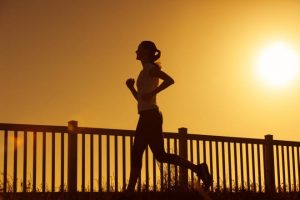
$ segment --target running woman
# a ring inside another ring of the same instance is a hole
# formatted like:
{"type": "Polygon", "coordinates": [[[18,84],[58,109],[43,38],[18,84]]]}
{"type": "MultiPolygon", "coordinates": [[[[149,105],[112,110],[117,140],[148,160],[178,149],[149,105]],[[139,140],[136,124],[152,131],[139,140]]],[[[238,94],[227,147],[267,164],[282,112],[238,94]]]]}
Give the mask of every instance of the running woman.
{"type": "Polygon", "coordinates": [[[131,154],[131,168],[129,182],[126,191],[130,193],[134,191],[136,183],[141,171],[143,154],[148,145],[153,153],[155,159],[161,163],[168,163],[187,168],[196,173],[199,178],[203,181],[205,189],[208,189],[212,184],[212,178],[208,170],[207,164],[203,163],[196,165],[189,161],[175,154],[170,154],[165,152],[162,131],[163,118],[156,101],[157,94],[164,90],[174,83],[174,81],[168,74],[161,70],[161,67],[155,62],[161,57],[161,53],[152,41],[142,41],[139,45],[136,51],[136,59],[140,61],[143,69],[140,72],[136,82],[137,89],[135,89],[135,81],[132,77],[125,82],[127,86],[136,100],[138,109],[139,117],[135,135],[134,142],[131,154]],[[159,79],[161,79],[163,83],[159,84],[159,79]]]}

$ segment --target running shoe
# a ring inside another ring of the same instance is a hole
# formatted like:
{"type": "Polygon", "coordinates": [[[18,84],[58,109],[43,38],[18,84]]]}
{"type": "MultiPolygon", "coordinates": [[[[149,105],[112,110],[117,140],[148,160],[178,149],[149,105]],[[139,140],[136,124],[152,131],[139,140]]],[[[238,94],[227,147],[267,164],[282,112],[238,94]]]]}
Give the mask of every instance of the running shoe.
{"type": "Polygon", "coordinates": [[[212,186],[213,180],[211,174],[209,172],[208,167],[206,163],[202,163],[197,165],[197,172],[196,172],[198,177],[202,180],[204,185],[204,189],[207,190],[212,186]]]}

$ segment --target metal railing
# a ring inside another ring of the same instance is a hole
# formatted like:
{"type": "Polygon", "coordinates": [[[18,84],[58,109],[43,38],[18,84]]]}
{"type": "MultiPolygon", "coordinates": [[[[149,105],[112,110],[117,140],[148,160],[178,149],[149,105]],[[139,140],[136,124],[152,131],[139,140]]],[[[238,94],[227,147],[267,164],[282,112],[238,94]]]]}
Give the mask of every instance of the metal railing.
{"type": "MultiPolygon", "coordinates": [[[[76,121],[70,121],[68,126],[57,126],[10,124],[0,123],[0,170],[1,174],[0,181],[0,192],[31,192],[84,191],[96,192],[101,191],[123,191],[128,181],[130,168],[130,154],[134,137],[134,131],[111,129],[78,127],[76,121]]],[[[257,192],[288,192],[299,191],[300,181],[300,142],[296,142],[273,140],[273,135],[266,135],[264,139],[259,139],[188,134],[187,128],[180,128],[178,133],[163,133],[167,152],[177,154],[196,164],[203,162],[207,163],[214,180],[212,191],[228,191],[232,192],[245,190],[257,192]]],[[[137,186],[138,191],[167,191],[179,187],[194,187],[197,179],[194,173],[182,168],[168,164],[159,164],[147,147],[143,160],[143,168],[137,186]]]]}

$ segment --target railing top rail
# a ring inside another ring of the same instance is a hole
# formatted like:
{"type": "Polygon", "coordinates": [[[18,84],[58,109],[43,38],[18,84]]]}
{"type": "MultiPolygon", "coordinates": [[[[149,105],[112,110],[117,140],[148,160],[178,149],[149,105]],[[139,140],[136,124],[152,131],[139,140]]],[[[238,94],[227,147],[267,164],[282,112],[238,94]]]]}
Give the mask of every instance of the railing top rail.
{"type": "MultiPolygon", "coordinates": [[[[118,129],[100,128],[81,127],[80,127],[78,127],[77,130],[78,133],[89,134],[96,134],[105,135],[122,136],[134,136],[135,132],[135,130],[118,129]]],[[[169,138],[176,138],[178,137],[178,133],[169,132],[165,132],[163,133],[164,137],[169,138]]]]}
{"type": "Polygon", "coordinates": [[[41,125],[23,124],[14,124],[4,123],[0,123],[0,130],[13,131],[24,131],[41,132],[68,132],[68,130],[66,126],[62,126],[46,125],[41,125]]]}
{"type": "MultiPolygon", "coordinates": [[[[0,124],[0,130],[15,131],[22,131],[43,132],[63,132],[67,133],[68,131],[68,127],[66,126],[43,125],[23,124],[22,124],[1,123],[0,124]]],[[[110,135],[123,136],[134,136],[135,130],[116,129],[102,128],[79,127],[78,127],[77,129],[77,133],[92,134],[110,135]]],[[[177,137],[178,133],[164,132],[164,136],[169,138],[173,138],[177,137]]]]}
{"type": "Polygon", "coordinates": [[[300,147],[300,142],[295,141],[291,141],[277,140],[273,140],[273,144],[276,145],[291,146],[296,146],[300,147]]]}
{"type": "Polygon", "coordinates": [[[124,136],[134,136],[135,131],[131,130],[123,130],[117,129],[99,128],[94,128],[82,127],[78,127],[77,131],[78,133],[91,134],[107,135],[124,136]]]}
{"type": "MultiPolygon", "coordinates": [[[[22,124],[21,124],[0,123],[0,130],[13,131],[22,131],[43,132],[62,132],[67,133],[68,131],[68,127],[66,126],[43,125],[22,124]]],[[[95,134],[108,135],[130,136],[134,135],[134,131],[132,130],[109,129],[105,128],[96,128],[78,127],[77,129],[77,133],[95,134]]]]}
{"type": "Polygon", "coordinates": [[[246,138],[237,137],[225,136],[218,136],[210,135],[192,134],[188,134],[187,137],[187,139],[194,140],[201,140],[210,141],[227,142],[245,143],[247,143],[264,144],[265,140],[264,139],[246,138]]]}

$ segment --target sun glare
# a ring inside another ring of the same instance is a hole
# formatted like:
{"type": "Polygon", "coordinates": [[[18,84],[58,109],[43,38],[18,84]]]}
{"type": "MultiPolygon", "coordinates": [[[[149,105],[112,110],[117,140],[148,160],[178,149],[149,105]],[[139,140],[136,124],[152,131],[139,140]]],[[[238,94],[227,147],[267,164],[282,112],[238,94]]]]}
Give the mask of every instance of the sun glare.
{"type": "Polygon", "coordinates": [[[295,51],[290,47],[287,44],[280,42],[271,45],[264,49],[259,56],[258,61],[257,67],[257,71],[263,81],[264,81],[269,85],[277,87],[281,87],[286,86],[291,83],[291,81],[295,79],[298,74],[299,68],[299,57],[295,51]]]}

